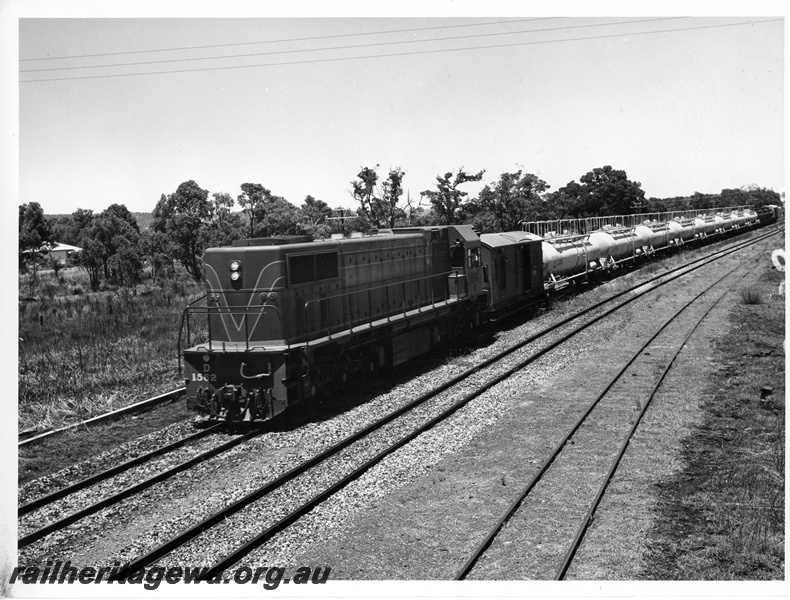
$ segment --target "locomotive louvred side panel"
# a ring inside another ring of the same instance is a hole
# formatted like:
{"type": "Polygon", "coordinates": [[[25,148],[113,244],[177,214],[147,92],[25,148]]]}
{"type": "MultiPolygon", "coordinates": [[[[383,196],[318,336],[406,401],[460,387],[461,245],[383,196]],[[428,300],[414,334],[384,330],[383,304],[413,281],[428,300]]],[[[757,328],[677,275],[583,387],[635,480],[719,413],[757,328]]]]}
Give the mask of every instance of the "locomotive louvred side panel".
{"type": "Polygon", "coordinates": [[[316,243],[285,248],[288,268],[288,285],[283,294],[281,305],[281,317],[292,325],[288,329],[292,334],[287,337],[287,343],[295,343],[309,338],[319,332],[329,332],[341,322],[342,308],[334,298],[342,291],[341,274],[341,254],[335,243],[316,243]]]}
{"type": "Polygon", "coordinates": [[[426,258],[425,240],[423,235],[396,235],[387,237],[350,240],[343,244],[345,301],[348,308],[348,326],[353,326],[384,318],[410,307],[415,307],[426,301],[429,282],[429,264],[426,258]]]}

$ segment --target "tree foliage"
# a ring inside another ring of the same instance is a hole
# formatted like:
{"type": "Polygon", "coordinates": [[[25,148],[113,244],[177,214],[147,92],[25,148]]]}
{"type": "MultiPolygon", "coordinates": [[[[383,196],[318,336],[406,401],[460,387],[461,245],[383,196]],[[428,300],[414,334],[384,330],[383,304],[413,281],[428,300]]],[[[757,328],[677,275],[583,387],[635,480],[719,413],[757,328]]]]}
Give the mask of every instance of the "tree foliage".
{"type": "Polygon", "coordinates": [[[529,173],[524,173],[520,170],[514,173],[502,173],[498,182],[486,186],[482,189],[476,202],[478,213],[488,213],[488,215],[478,214],[478,222],[484,225],[484,230],[505,231],[512,231],[520,229],[522,221],[540,220],[544,218],[545,210],[542,194],[549,188],[548,184],[537,176],[529,173]]]}
{"type": "Polygon", "coordinates": [[[30,264],[36,264],[51,246],[54,240],[52,230],[41,206],[37,201],[19,206],[19,267],[22,271],[30,264]]]}
{"type": "Polygon", "coordinates": [[[460,222],[460,213],[464,200],[468,196],[468,192],[458,189],[460,185],[472,181],[480,181],[485,171],[483,170],[475,174],[467,173],[462,166],[454,177],[451,171],[436,177],[436,184],[437,190],[424,190],[421,195],[428,198],[432,207],[438,218],[439,224],[455,224],[460,222]]]}
{"type": "Polygon", "coordinates": [[[629,180],[625,171],[617,170],[608,165],[603,167],[594,169],[580,178],[580,184],[573,181],[559,189],[559,201],[565,203],[571,212],[569,216],[576,217],[587,217],[630,214],[634,212],[636,206],[644,201],[644,193],[639,182],[633,182],[629,180]]]}
{"type": "Polygon", "coordinates": [[[154,231],[163,233],[168,237],[170,250],[174,258],[180,262],[191,276],[197,281],[202,280],[202,255],[205,248],[206,238],[202,231],[210,219],[211,209],[208,198],[208,191],[201,188],[192,179],[179,185],[175,192],[167,196],[163,194],[154,209],[152,226],[154,231]]]}
{"type": "Polygon", "coordinates": [[[245,227],[243,220],[239,214],[231,211],[235,203],[232,195],[225,193],[214,193],[209,203],[209,210],[208,221],[205,226],[203,233],[204,239],[202,244],[206,247],[225,246],[230,245],[233,241],[244,237],[245,227]]]}
{"type": "Polygon", "coordinates": [[[691,196],[646,199],[640,183],[629,180],[625,172],[605,166],[591,171],[554,192],[548,192],[550,186],[538,176],[520,171],[502,173],[497,181],[487,184],[474,199],[460,187],[466,183],[481,180],[485,171],[470,174],[462,168],[436,177],[436,189],[422,191],[417,202],[403,188],[405,173],[400,167],[390,169],[385,178],[380,178],[376,167],[361,167],[350,193],[359,205],[356,209],[331,209],[327,203],[308,194],[299,208],[257,183],[244,183],[236,200],[224,191],[210,195],[192,180],[184,182],[170,195],[162,194],[153,211],[150,227],[142,231],[134,215],[122,204],[112,204],[100,214],[80,208],[70,215],[47,219],[40,204],[33,202],[19,206],[19,253],[20,269],[43,262],[43,255],[56,241],[81,247],[73,262],[87,271],[92,289],[98,290],[104,282],[132,287],[140,281],[146,266],[155,280],[175,276],[174,261],[178,261],[197,282],[202,278],[202,254],[207,247],[225,246],[242,237],[271,237],[300,234],[324,239],[334,232],[365,231],[371,228],[471,223],[480,231],[506,231],[520,228],[520,222],[644,212],[676,211],[750,205],[758,209],[767,204],[783,204],[783,197],[771,190],[754,185],[723,189],[719,194],[694,192],[691,196]],[[237,199],[242,211],[233,211],[237,199]],[[423,201],[430,205],[429,211],[421,207],[423,201]]]}
{"type": "Polygon", "coordinates": [[[311,195],[307,195],[299,210],[299,224],[300,232],[312,236],[317,239],[329,238],[333,230],[330,218],[332,215],[332,210],[326,202],[315,198],[311,195]]]}
{"type": "Polygon", "coordinates": [[[781,195],[775,191],[752,184],[733,189],[723,189],[720,194],[716,194],[696,192],[690,196],[681,196],[666,198],[648,198],[644,212],[686,211],[691,210],[699,210],[709,208],[720,208],[744,206],[752,206],[756,211],[767,205],[782,205],[781,195]]]}
{"type": "MultiPolygon", "coordinates": [[[[87,231],[86,236],[101,243],[102,250],[101,259],[105,278],[114,280],[122,278],[117,270],[119,266],[117,258],[112,266],[111,264],[113,259],[122,247],[126,248],[125,254],[129,255],[131,251],[129,248],[135,248],[139,245],[140,233],[136,220],[124,205],[113,204],[93,219],[92,225],[87,231]],[[111,270],[114,265],[115,271],[111,270]]],[[[122,271],[128,272],[129,266],[123,264],[122,271]]]]}
{"type": "Polygon", "coordinates": [[[143,267],[143,256],[141,248],[141,236],[136,218],[123,204],[113,204],[100,214],[94,215],[92,211],[79,209],[71,216],[70,220],[61,222],[65,232],[75,244],[83,249],[73,256],[74,263],[83,268],[88,274],[91,287],[94,291],[99,289],[102,281],[123,285],[133,286],[140,281],[143,267]],[[79,226],[79,234],[75,231],[79,226]]]}
{"type": "Polygon", "coordinates": [[[266,205],[272,198],[271,192],[260,184],[245,183],[241,185],[242,192],[237,199],[243,211],[247,218],[248,224],[247,237],[252,238],[256,237],[256,227],[259,222],[263,220],[266,209],[266,205]]]}
{"type": "Polygon", "coordinates": [[[266,188],[259,184],[246,183],[241,185],[242,194],[237,198],[248,220],[247,227],[247,234],[249,238],[266,237],[272,237],[278,235],[295,235],[299,233],[299,213],[297,208],[282,197],[274,195],[266,188]]]}
{"type": "Polygon", "coordinates": [[[82,243],[82,249],[74,255],[74,263],[84,269],[88,275],[91,289],[96,292],[100,286],[102,278],[103,264],[102,257],[104,253],[104,248],[102,243],[91,238],[87,238],[82,243]]]}
{"type": "Polygon", "coordinates": [[[395,227],[398,221],[404,219],[406,212],[399,206],[400,198],[404,192],[403,183],[405,172],[399,167],[392,168],[385,179],[379,183],[379,176],[375,169],[379,167],[378,163],[375,168],[363,167],[357,176],[357,180],[351,182],[352,188],[351,195],[360,205],[359,212],[361,217],[372,227],[378,228],[395,227]]]}

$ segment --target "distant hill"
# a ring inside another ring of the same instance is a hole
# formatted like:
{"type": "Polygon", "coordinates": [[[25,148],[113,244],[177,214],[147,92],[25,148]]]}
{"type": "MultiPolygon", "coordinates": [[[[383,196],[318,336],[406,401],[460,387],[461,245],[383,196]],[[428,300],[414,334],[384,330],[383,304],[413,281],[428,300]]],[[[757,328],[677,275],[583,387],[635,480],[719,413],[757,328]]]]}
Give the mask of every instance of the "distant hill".
{"type": "Polygon", "coordinates": [[[153,215],[149,212],[132,212],[133,215],[137,221],[139,227],[141,231],[149,228],[153,220],[153,215]]]}

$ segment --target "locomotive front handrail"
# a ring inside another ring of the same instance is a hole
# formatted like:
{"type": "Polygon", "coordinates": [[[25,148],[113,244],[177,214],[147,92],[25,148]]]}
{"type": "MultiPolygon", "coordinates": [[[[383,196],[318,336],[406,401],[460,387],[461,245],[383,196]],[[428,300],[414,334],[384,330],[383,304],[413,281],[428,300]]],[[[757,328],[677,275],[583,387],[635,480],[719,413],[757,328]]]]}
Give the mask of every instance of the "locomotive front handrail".
{"type": "MultiPolygon", "coordinates": [[[[230,316],[243,316],[245,333],[244,340],[244,350],[249,351],[258,349],[265,351],[267,347],[259,345],[251,345],[249,322],[249,316],[265,314],[268,309],[276,313],[284,334],[285,330],[280,312],[276,306],[268,303],[241,307],[201,306],[194,306],[194,301],[183,311],[181,326],[179,332],[179,356],[181,352],[184,326],[186,326],[186,347],[191,347],[192,334],[190,324],[190,316],[209,316],[215,315],[230,316]]],[[[214,342],[211,327],[210,317],[207,321],[207,342],[209,351],[214,350],[214,342]]],[[[223,342],[223,351],[226,343],[235,343],[229,340],[223,342]]],[[[290,344],[286,338],[286,344],[290,349],[290,344]]]]}
{"type": "Polygon", "coordinates": [[[186,308],[182,311],[181,320],[179,331],[177,351],[178,351],[178,360],[179,378],[183,377],[183,365],[181,360],[182,356],[182,338],[185,321],[186,319],[187,335],[187,346],[189,346],[191,337],[190,334],[188,312],[194,304],[206,298],[209,294],[204,294],[195,300],[189,303],[186,308]]]}

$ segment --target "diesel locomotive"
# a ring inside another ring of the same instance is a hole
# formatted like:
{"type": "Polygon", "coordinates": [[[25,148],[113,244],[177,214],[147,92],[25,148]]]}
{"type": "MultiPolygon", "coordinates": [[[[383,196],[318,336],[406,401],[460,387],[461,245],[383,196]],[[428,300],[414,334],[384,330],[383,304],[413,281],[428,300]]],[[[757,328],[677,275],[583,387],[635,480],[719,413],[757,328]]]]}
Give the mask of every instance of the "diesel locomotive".
{"type": "Polygon", "coordinates": [[[525,223],[522,231],[478,235],[469,225],[397,228],[323,241],[301,236],[240,240],[227,247],[207,249],[204,255],[206,295],[185,309],[179,347],[187,347],[181,352],[188,407],[212,418],[233,421],[265,421],[320,392],[343,384],[349,377],[396,366],[478,326],[541,302],[554,290],[594,277],[655,252],[755,225],[760,216],[749,208],[692,213],[671,213],[531,223],[525,223]]]}

